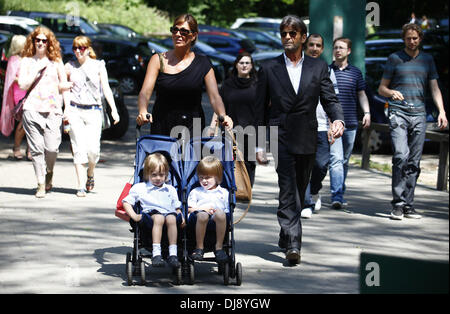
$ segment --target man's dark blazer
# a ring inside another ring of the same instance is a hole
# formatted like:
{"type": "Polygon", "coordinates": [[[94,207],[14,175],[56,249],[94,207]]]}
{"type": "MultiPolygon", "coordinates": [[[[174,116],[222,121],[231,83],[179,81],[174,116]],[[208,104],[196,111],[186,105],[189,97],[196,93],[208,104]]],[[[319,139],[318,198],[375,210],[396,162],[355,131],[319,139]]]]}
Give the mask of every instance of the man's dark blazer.
{"type": "Polygon", "coordinates": [[[337,120],[344,120],[343,110],[334,91],[334,88],[329,76],[328,67],[325,61],[304,55],[300,85],[297,95],[293,88],[286,67],[283,54],[278,57],[267,61],[261,67],[258,73],[258,84],[256,100],[256,109],[258,125],[265,125],[278,126],[285,131],[286,137],[283,141],[288,147],[288,151],[293,154],[312,154],[316,152],[318,125],[316,115],[316,108],[318,104],[319,98],[324,110],[332,121],[337,120]]]}

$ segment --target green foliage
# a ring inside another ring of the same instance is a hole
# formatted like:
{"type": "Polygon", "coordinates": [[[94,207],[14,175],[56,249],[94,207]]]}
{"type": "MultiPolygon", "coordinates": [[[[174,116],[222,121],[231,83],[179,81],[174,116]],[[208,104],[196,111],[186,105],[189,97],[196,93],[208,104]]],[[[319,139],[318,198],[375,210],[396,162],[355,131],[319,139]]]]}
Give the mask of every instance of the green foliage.
{"type": "Polygon", "coordinates": [[[100,23],[115,23],[125,25],[140,33],[167,33],[171,23],[167,14],[155,8],[147,6],[143,0],[99,0],[95,1],[91,0],[84,1],[78,0],[69,1],[59,0],[42,0],[38,1],[32,0],[1,0],[0,9],[4,11],[11,10],[42,11],[65,13],[73,13],[78,11],[80,15],[92,22],[96,21],[100,23]]]}

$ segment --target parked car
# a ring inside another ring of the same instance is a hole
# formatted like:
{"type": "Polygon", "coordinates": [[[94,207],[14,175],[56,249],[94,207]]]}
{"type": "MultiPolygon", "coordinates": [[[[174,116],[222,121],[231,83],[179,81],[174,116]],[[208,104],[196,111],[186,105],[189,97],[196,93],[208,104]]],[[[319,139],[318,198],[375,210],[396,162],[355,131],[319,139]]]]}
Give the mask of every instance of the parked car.
{"type": "Polygon", "coordinates": [[[218,50],[236,57],[240,52],[246,51],[252,53],[257,49],[252,41],[248,39],[244,39],[232,36],[225,36],[216,34],[213,32],[209,32],[207,33],[199,33],[198,39],[218,50]]]}
{"type": "Polygon", "coordinates": [[[136,32],[132,29],[126,26],[118,24],[98,23],[94,24],[101,29],[115,36],[123,37],[128,38],[143,38],[143,36],[136,32]]]}
{"type": "Polygon", "coordinates": [[[39,24],[36,20],[24,17],[10,16],[0,16],[0,30],[14,34],[21,35],[27,35],[35,29],[39,24]]]}
{"type": "Polygon", "coordinates": [[[199,32],[218,32],[223,34],[221,35],[232,36],[245,39],[247,36],[238,30],[219,27],[208,25],[202,24],[198,24],[199,32]]]}
{"type": "MultiPolygon", "coordinates": [[[[119,81],[113,77],[109,72],[109,83],[112,90],[116,106],[120,117],[120,121],[118,124],[111,126],[111,128],[107,129],[102,132],[102,139],[118,139],[122,137],[127,132],[129,124],[129,114],[124,102],[124,98],[122,92],[120,88],[119,81]]],[[[73,38],[69,37],[62,37],[57,39],[60,41],[64,63],[70,60],[75,58],[75,57],[72,51],[72,46],[73,38]]],[[[3,95],[4,80],[7,64],[7,60],[6,58],[0,62],[0,111],[2,102],[1,99],[3,95]]],[[[9,49],[9,45],[10,41],[9,40],[3,49],[7,51],[9,49]]]]}
{"type": "Polygon", "coordinates": [[[54,32],[56,36],[65,35],[70,35],[74,37],[80,35],[93,36],[106,35],[106,32],[100,30],[97,26],[80,16],[72,16],[67,14],[35,11],[9,11],[6,13],[10,16],[18,16],[30,18],[35,20],[49,28],[54,32]]]}
{"type": "Polygon", "coordinates": [[[280,38],[279,29],[280,24],[283,19],[277,18],[255,17],[250,18],[238,18],[230,27],[231,29],[244,28],[242,27],[250,28],[254,28],[263,29],[271,33],[271,34],[280,38]]]}
{"type": "MultiPolygon", "coordinates": [[[[279,38],[280,38],[280,29],[279,29],[282,19],[278,18],[256,17],[249,18],[239,18],[231,25],[230,29],[247,28],[255,28],[264,30],[279,38]]],[[[310,22],[309,17],[303,16],[299,18],[301,18],[305,24],[307,28],[307,33],[309,33],[309,26],[310,22]]]]}
{"type": "MultiPolygon", "coordinates": [[[[120,87],[124,94],[135,94],[139,91],[145,75],[148,62],[153,54],[149,48],[146,40],[136,39],[131,40],[127,39],[110,38],[105,36],[92,37],[92,45],[99,59],[104,59],[108,73],[119,81],[120,87]]],[[[58,37],[62,47],[63,55],[72,55],[72,37],[58,37]]]]}
{"type": "MultiPolygon", "coordinates": [[[[109,79],[109,83],[113,93],[115,102],[120,118],[120,122],[116,125],[112,125],[111,128],[107,129],[102,132],[102,139],[117,139],[122,137],[127,132],[129,124],[129,114],[124,102],[124,98],[121,85],[119,80],[115,76],[107,60],[105,60],[106,65],[109,79]]],[[[63,58],[63,62],[65,63],[71,60],[75,60],[75,56],[73,53],[72,48],[73,38],[69,36],[62,36],[58,38],[60,44],[63,58]]],[[[97,57],[99,59],[103,59],[101,54],[97,54],[101,52],[96,50],[97,57]]],[[[93,47],[94,47],[98,39],[93,40],[93,47]]]]}
{"type": "Polygon", "coordinates": [[[238,28],[239,31],[244,34],[255,43],[256,47],[260,50],[272,50],[283,49],[283,46],[279,38],[263,30],[248,28],[238,28]]]}

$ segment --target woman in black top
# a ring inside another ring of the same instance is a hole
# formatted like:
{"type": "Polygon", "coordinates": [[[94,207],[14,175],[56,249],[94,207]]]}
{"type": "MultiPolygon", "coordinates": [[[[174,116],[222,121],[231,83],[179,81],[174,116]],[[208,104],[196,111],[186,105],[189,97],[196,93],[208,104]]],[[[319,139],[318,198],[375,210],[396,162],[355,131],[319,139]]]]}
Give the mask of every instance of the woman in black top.
{"type": "Polygon", "coordinates": [[[191,47],[195,44],[198,34],[198,26],[194,17],[189,14],[183,14],[176,18],[173,25],[170,29],[174,46],[174,49],[160,54],[156,54],[150,59],[143,85],[138,98],[138,105],[139,113],[136,120],[139,125],[152,122],[151,134],[157,134],[170,135],[172,128],[179,125],[187,127],[192,135],[194,118],[200,118],[201,124],[201,131],[203,131],[205,118],[201,103],[203,82],[205,84],[207,93],[211,104],[216,114],[225,118],[224,125],[232,128],[232,120],[225,113],[225,109],[217,87],[214,71],[209,60],[206,56],[198,55],[191,51],[191,47]],[[151,116],[147,119],[148,103],[154,88],[156,92],[156,99],[151,116]]]}
{"type": "MultiPolygon", "coordinates": [[[[234,132],[242,134],[236,134],[236,139],[238,142],[238,148],[244,155],[245,164],[250,178],[251,184],[253,187],[255,175],[255,156],[258,163],[263,164],[267,163],[262,152],[255,155],[256,143],[256,122],[255,117],[257,116],[254,105],[255,104],[257,75],[254,66],[252,56],[247,52],[242,52],[237,56],[231,74],[225,81],[220,90],[220,94],[224,102],[226,111],[230,116],[235,126],[234,132]]],[[[215,114],[211,123],[212,128],[215,124],[215,114]]]]}

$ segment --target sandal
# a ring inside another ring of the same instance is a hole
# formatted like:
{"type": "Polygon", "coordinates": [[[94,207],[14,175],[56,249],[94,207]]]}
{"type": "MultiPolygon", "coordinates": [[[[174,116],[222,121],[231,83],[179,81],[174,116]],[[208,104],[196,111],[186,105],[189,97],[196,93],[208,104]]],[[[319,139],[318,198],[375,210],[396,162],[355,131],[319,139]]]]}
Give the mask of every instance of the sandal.
{"type": "Polygon", "coordinates": [[[14,147],[13,150],[13,158],[18,161],[23,160],[23,156],[21,152],[20,147],[14,147]]]}
{"type": "Polygon", "coordinates": [[[94,176],[89,176],[88,174],[86,185],[86,190],[89,192],[93,190],[95,182],[94,180],[94,176]]]}
{"type": "Polygon", "coordinates": [[[76,194],[77,197],[86,197],[86,190],[82,188],[83,189],[79,189],[76,194]]]}
{"type": "Polygon", "coordinates": [[[52,188],[52,182],[53,172],[48,171],[46,174],[45,181],[45,191],[47,192],[51,190],[52,188]]]}
{"type": "Polygon", "coordinates": [[[28,161],[32,161],[32,156],[30,151],[29,148],[27,148],[26,153],[26,157],[28,161]]]}
{"type": "Polygon", "coordinates": [[[198,249],[194,249],[193,253],[191,255],[192,260],[200,261],[204,259],[203,258],[204,253],[203,249],[196,248],[198,249]]]}

